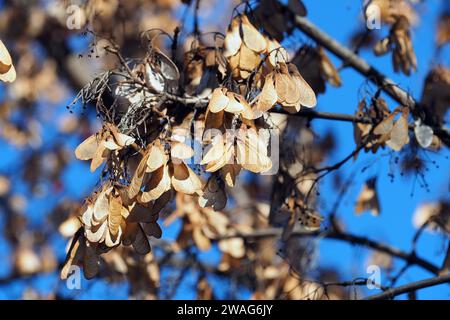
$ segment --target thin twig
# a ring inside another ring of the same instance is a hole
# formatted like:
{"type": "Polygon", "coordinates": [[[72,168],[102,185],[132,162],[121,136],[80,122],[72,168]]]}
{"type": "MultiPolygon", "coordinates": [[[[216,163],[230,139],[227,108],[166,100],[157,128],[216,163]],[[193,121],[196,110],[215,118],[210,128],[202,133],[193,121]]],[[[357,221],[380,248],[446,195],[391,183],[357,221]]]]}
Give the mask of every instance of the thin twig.
{"type": "Polygon", "coordinates": [[[366,286],[370,284],[379,289],[384,291],[388,290],[388,288],[377,283],[373,283],[371,279],[365,278],[360,278],[349,281],[323,283],[322,286],[326,287],[333,286],[347,287],[356,286],[366,286]]]}

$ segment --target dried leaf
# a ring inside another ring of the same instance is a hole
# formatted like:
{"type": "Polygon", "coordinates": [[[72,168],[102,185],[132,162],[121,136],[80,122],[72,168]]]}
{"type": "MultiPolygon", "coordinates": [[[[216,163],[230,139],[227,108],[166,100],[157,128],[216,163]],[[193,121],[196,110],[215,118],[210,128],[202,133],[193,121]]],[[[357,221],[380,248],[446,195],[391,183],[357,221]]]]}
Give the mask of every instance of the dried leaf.
{"type": "Polygon", "coordinates": [[[389,52],[391,48],[390,47],[390,41],[388,37],[382,39],[376,43],[373,49],[375,55],[380,56],[385,54],[389,52]]]}
{"type": "Polygon", "coordinates": [[[286,70],[284,73],[280,72],[275,73],[274,80],[276,93],[277,93],[278,100],[277,100],[279,104],[284,104],[290,95],[289,91],[289,87],[292,80],[286,70]]]}
{"type": "Polygon", "coordinates": [[[436,37],[436,41],[439,48],[450,42],[450,13],[448,12],[444,12],[439,18],[436,37]]]}
{"type": "Polygon", "coordinates": [[[97,226],[93,226],[85,230],[86,238],[92,243],[99,243],[104,241],[107,230],[107,225],[106,221],[97,226]]]}
{"type": "Polygon", "coordinates": [[[248,78],[249,75],[257,68],[261,61],[260,54],[252,50],[245,46],[242,46],[240,52],[239,58],[239,62],[240,76],[244,79],[248,78]]]}
{"type": "Polygon", "coordinates": [[[122,229],[119,227],[116,235],[113,235],[112,233],[107,230],[105,232],[104,242],[106,246],[111,248],[119,245],[122,237],[122,229]]]}
{"type": "Polygon", "coordinates": [[[319,52],[321,59],[321,73],[325,80],[333,86],[338,87],[342,86],[342,82],[338,71],[333,64],[326,54],[324,49],[321,47],[319,47],[319,52]]]}
{"type": "Polygon", "coordinates": [[[221,134],[217,134],[212,140],[212,141],[207,151],[204,155],[202,160],[200,163],[202,166],[211,162],[215,162],[222,158],[225,152],[225,149],[224,138],[221,134]]]}
{"type": "Polygon", "coordinates": [[[255,110],[253,110],[249,103],[240,95],[236,95],[236,98],[243,107],[243,109],[240,114],[241,114],[242,118],[249,120],[253,120],[261,116],[262,115],[259,111],[255,110]]]}
{"type": "Polygon", "coordinates": [[[152,67],[149,63],[146,63],[145,68],[146,71],[145,78],[147,86],[154,90],[155,92],[159,93],[164,91],[165,87],[165,82],[163,76],[156,71],[152,67]]]}
{"type": "MultiPolygon", "coordinates": [[[[138,203],[134,203],[134,204],[130,212],[127,222],[133,222],[131,223],[139,222],[143,222],[148,223],[156,220],[158,216],[158,214],[152,212],[151,207],[138,203]]],[[[127,223],[127,227],[128,229],[128,225],[127,223]]]]}
{"type": "Polygon", "coordinates": [[[100,144],[99,148],[96,151],[91,161],[90,170],[92,172],[94,172],[98,167],[102,165],[102,164],[105,160],[108,154],[108,152],[104,146],[104,144],[100,144]]]}
{"type": "Polygon", "coordinates": [[[234,148],[232,143],[227,142],[223,146],[223,142],[218,145],[214,145],[208,152],[203,160],[206,165],[205,171],[210,172],[215,172],[223,167],[228,164],[233,163],[234,152],[234,148]]]}
{"type": "Polygon", "coordinates": [[[171,201],[173,194],[172,195],[172,190],[168,190],[156,200],[151,208],[151,213],[152,215],[157,214],[171,201]]]}

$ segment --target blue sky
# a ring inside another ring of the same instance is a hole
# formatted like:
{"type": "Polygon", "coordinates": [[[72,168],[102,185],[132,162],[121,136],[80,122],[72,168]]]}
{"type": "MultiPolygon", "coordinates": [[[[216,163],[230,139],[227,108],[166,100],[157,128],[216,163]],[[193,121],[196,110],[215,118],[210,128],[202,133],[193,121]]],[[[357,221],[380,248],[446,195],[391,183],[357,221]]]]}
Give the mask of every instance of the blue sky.
{"type": "MultiPolygon", "coordinates": [[[[357,177],[342,202],[337,214],[350,232],[385,242],[406,251],[411,250],[411,240],[415,232],[411,216],[419,203],[448,197],[449,169],[448,150],[436,155],[429,153],[423,155],[429,160],[426,180],[430,186],[429,192],[419,187],[412,177],[401,177],[398,167],[388,165],[394,155],[386,150],[375,155],[361,153],[357,162],[350,162],[340,169],[344,179],[356,173],[357,177]],[[378,176],[378,187],[382,209],[380,217],[374,217],[367,213],[356,217],[353,212],[354,202],[364,181],[374,175],[378,176]],[[396,178],[392,183],[387,175],[390,169],[396,178]],[[362,166],[371,164],[365,172],[361,173],[362,166]]],[[[416,98],[420,98],[423,80],[430,68],[438,62],[449,64],[447,51],[436,58],[434,45],[435,20],[444,1],[430,0],[421,12],[421,22],[413,31],[414,48],[419,59],[417,73],[409,77],[393,73],[390,56],[377,58],[369,51],[362,51],[361,55],[407,90],[411,91],[416,98]]],[[[75,292],[66,290],[64,284],[60,282],[57,272],[15,281],[7,285],[0,285],[0,299],[19,299],[28,285],[42,293],[47,293],[56,289],[63,295],[83,299],[127,299],[128,283],[109,284],[101,279],[83,281],[82,290],[75,292]]],[[[62,173],[66,188],[58,193],[52,192],[50,186],[46,186],[47,193],[41,198],[31,198],[25,211],[31,228],[46,228],[46,216],[54,205],[66,197],[77,199],[87,195],[98,181],[98,174],[89,173],[88,164],[73,160],[62,173]]],[[[340,42],[347,44],[350,36],[362,22],[360,18],[361,6],[359,1],[351,0],[303,0],[309,9],[308,18],[340,42]]],[[[363,248],[354,248],[345,243],[329,240],[321,240],[319,249],[318,264],[340,270],[342,278],[348,280],[359,277],[366,277],[365,260],[370,252],[363,248]]],[[[344,84],[341,88],[328,87],[326,94],[320,96],[317,110],[351,114],[355,111],[365,79],[348,67],[340,73],[344,84]]],[[[331,164],[348,155],[354,148],[352,124],[315,119],[312,125],[320,136],[331,131],[337,142],[337,148],[326,162],[331,164]]],[[[53,121],[67,113],[64,103],[53,106],[45,105],[45,110],[52,109],[52,116],[40,119],[43,123],[43,140],[49,146],[62,142],[70,151],[81,141],[76,137],[60,136],[53,121]]],[[[419,242],[418,253],[438,265],[442,263],[443,239],[426,231],[419,242]]],[[[0,147],[0,153],[5,156],[0,158],[0,174],[16,172],[18,161],[29,153],[25,150],[18,150],[2,140],[0,147]]],[[[321,183],[320,209],[327,213],[338,195],[332,184],[332,174],[321,183]]],[[[447,284],[419,291],[418,297],[424,299],[450,299],[450,288],[447,284]]],[[[7,259],[11,252],[11,246],[0,237],[0,278],[7,276],[11,270],[11,261],[7,259]]],[[[195,298],[194,289],[198,275],[191,273],[182,284],[174,298],[195,298]]],[[[432,276],[418,268],[413,267],[398,281],[397,285],[432,276]]],[[[63,259],[66,240],[56,234],[51,238],[51,244],[59,258],[63,259]]],[[[216,293],[220,298],[226,298],[231,283],[214,277],[213,282],[217,288],[216,293]]],[[[30,197],[30,191],[19,178],[19,173],[14,173],[13,191],[30,197]]],[[[201,260],[210,263],[218,262],[220,255],[215,248],[201,255],[201,260]]],[[[76,53],[82,52],[83,42],[81,36],[71,39],[71,46],[76,53]]],[[[180,226],[175,223],[162,235],[167,239],[174,238],[180,226]]],[[[300,45],[294,35],[289,42],[296,50],[300,45]]],[[[238,298],[248,298],[251,293],[240,289],[238,298]]],[[[202,18],[200,22],[206,23],[215,20],[214,15],[202,18]]],[[[172,270],[164,270],[161,277],[163,282],[172,270]]],[[[393,109],[398,106],[388,98],[389,107],[393,109]]],[[[331,55],[336,65],[340,66],[340,61],[331,55]]],[[[402,267],[402,262],[396,261],[395,267],[402,267]]],[[[4,226],[4,219],[0,217],[0,227],[4,226]]],[[[4,90],[0,85],[0,96],[4,90]]],[[[379,32],[386,34],[385,28],[379,32]]],[[[74,97],[66,97],[68,102],[74,97]]],[[[382,282],[387,277],[383,273],[382,282]]]]}

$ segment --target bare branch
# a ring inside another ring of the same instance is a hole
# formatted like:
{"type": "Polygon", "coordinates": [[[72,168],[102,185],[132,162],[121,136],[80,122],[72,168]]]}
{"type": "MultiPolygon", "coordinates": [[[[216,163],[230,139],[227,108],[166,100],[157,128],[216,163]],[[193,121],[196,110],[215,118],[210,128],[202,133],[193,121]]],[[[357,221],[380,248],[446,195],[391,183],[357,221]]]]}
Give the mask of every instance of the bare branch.
{"type": "Polygon", "coordinates": [[[371,119],[366,117],[359,117],[354,115],[326,112],[320,112],[309,109],[303,109],[297,113],[292,114],[282,109],[275,109],[268,111],[271,113],[277,113],[296,116],[303,117],[310,119],[319,119],[334,120],[347,122],[358,123],[372,123],[371,119]]]}
{"type": "MultiPolygon", "coordinates": [[[[360,245],[382,252],[386,253],[394,257],[404,260],[410,264],[419,266],[433,274],[437,274],[439,272],[439,268],[433,264],[417,256],[414,252],[410,253],[405,252],[399,249],[368,238],[338,231],[324,231],[311,232],[304,230],[294,230],[291,235],[293,237],[318,237],[344,241],[354,245],[360,245]]],[[[232,238],[243,238],[248,240],[261,238],[274,237],[280,237],[282,233],[282,228],[266,228],[268,229],[256,230],[250,233],[233,233],[215,238],[214,240],[220,240],[232,238]]]]}
{"type": "MultiPolygon", "coordinates": [[[[296,113],[289,113],[283,109],[273,109],[268,112],[288,115],[302,117],[310,119],[320,119],[342,121],[346,122],[359,123],[372,123],[371,119],[367,117],[361,117],[349,114],[345,114],[328,112],[319,112],[314,110],[308,109],[303,109],[296,113]]],[[[199,108],[205,108],[209,102],[209,98],[203,98],[192,96],[179,96],[168,93],[164,93],[165,97],[172,101],[180,103],[184,105],[195,105],[199,108]]]]}
{"type": "Polygon", "coordinates": [[[406,293],[413,292],[417,290],[425,288],[434,286],[445,283],[450,283],[450,274],[440,276],[427,279],[415,282],[408,283],[408,284],[387,290],[385,292],[365,298],[365,300],[379,300],[392,299],[399,295],[406,293]]]}

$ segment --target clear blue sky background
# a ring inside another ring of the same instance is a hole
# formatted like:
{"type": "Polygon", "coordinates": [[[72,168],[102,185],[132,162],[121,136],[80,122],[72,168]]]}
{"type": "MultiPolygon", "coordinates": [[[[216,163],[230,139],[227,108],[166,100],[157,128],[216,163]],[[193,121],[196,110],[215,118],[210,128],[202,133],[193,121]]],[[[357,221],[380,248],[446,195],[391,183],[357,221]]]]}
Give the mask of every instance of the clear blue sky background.
{"type": "MultiPolygon", "coordinates": [[[[434,201],[448,195],[449,169],[448,150],[437,155],[425,154],[429,161],[426,179],[430,187],[430,193],[420,188],[413,178],[401,178],[398,166],[391,167],[395,177],[394,183],[388,178],[390,153],[386,150],[375,155],[361,154],[357,162],[347,164],[341,169],[344,179],[356,172],[359,176],[344,198],[337,214],[351,232],[385,242],[409,252],[415,229],[412,223],[412,215],[417,205],[425,201],[434,201]],[[358,217],[353,214],[354,202],[364,181],[374,175],[378,176],[378,186],[382,211],[380,217],[374,217],[367,213],[358,217]],[[369,163],[374,163],[363,173],[356,171],[369,163]],[[432,164],[433,160],[437,161],[439,168],[432,164]]],[[[404,88],[411,91],[417,99],[421,96],[423,80],[431,66],[439,62],[448,64],[448,51],[437,58],[434,53],[434,35],[437,16],[444,0],[428,0],[426,6],[421,7],[421,23],[412,31],[416,54],[419,58],[418,72],[409,78],[392,72],[391,57],[375,58],[370,51],[361,51],[362,56],[378,68],[384,71],[404,88]]],[[[128,283],[108,284],[103,279],[84,280],[80,291],[67,291],[56,272],[15,281],[7,285],[0,285],[0,299],[19,299],[28,285],[44,294],[57,290],[63,295],[79,299],[126,299],[128,292],[128,283]]],[[[31,228],[47,228],[46,216],[54,205],[66,197],[78,199],[88,195],[97,182],[99,174],[90,174],[87,164],[75,160],[70,163],[63,173],[65,189],[57,193],[53,192],[50,185],[45,185],[46,194],[39,198],[31,196],[27,206],[26,213],[31,228]]],[[[340,42],[347,43],[350,36],[362,23],[360,19],[361,7],[359,0],[305,0],[311,20],[340,42]]],[[[359,277],[366,277],[365,262],[370,252],[362,248],[353,248],[344,243],[328,240],[321,240],[317,264],[340,270],[342,278],[348,280],[359,277]]],[[[344,86],[336,89],[328,87],[326,95],[320,95],[318,110],[345,113],[354,113],[359,97],[358,93],[366,80],[351,69],[345,69],[341,73],[344,86]]],[[[327,162],[333,163],[349,154],[354,148],[352,124],[317,120],[312,125],[319,135],[332,131],[338,144],[335,151],[327,162]]],[[[1,140],[0,149],[0,174],[11,174],[14,179],[13,191],[30,197],[28,187],[20,180],[20,162],[30,151],[17,149],[1,140]]],[[[67,112],[64,106],[74,97],[67,97],[66,102],[52,106],[51,116],[42,116],[44,145],[63,144],[72,151],[80,141],[77,137],[62,137],[55,126],[56,120],[67,112]]],[[[418,253],[436,264],[442,264],[443,239],[433,234],[425,233],[418,246],[418,253]]],[[[338,195],[329,176],[321,186],[321,210],[327,213],[338,195]]],[[[11,273],[11,246],[0,236],[0,279],[11,273]]],[[[442,285],[419,291],[418,297],[424,299],[450,299],[450,285],[442,285]]],[[[195,298],[195,287],[198,275],[192,273],[182,284],[175,298],[195,298]]],[[[398,285],[414,280],[430,277],[428,273],[413,267],[398,281],[398,285]]],[[[222,279],[212,278],[216,288],[216,295],[220,298],[227,298],[231,284],[222,279]]],[[[59,259],[63,259],[66,240],[56,233],[50,241],[59,259]]],[[[216,264],[221,256],[215,248],[201,255],[203,261],[216,264]]],[[[85,43],[81,37],[74,37],[70,43],[76,53],[83,52],[85,43]]],[[[175,223],[162,235],[167,239],[174,238],[180,226],[175,223]]],[[[218,16],[212,15],[207,17],[201,17],[200,23],[212,23],[218,16]]],[[[294,50],[299,47],[298,38],[294,36],[289,43],[294,50]]],[[[238,292],[238,298],[248,298],[251,293],[243,289],[238,292]]],[[[166,269],[162,273],[162,288],[171,270],[166,269]]],[[[397,106],[393,101],[388,100],[391,110],[397,106]]],[[[5,222],[0,214],[0,228],[5,222]]],[[[0,95],[4,95],[4,87],[0,86],[0,95]]],[[[341,61],[332,57],[338,67],[341,61]]],[[[402,262],[396,261],[397,268],[402,266],[402,262]]],[[[48,104],[41,108],[48,111],[48,104]]],[[[382,282],[387,278],[383,273],[382,282]]],[[[305,36],[301,36],[301,40],[307,40],[305,36]]],[[[385,29],[379,32],[386,33],[385,29]]]]}

